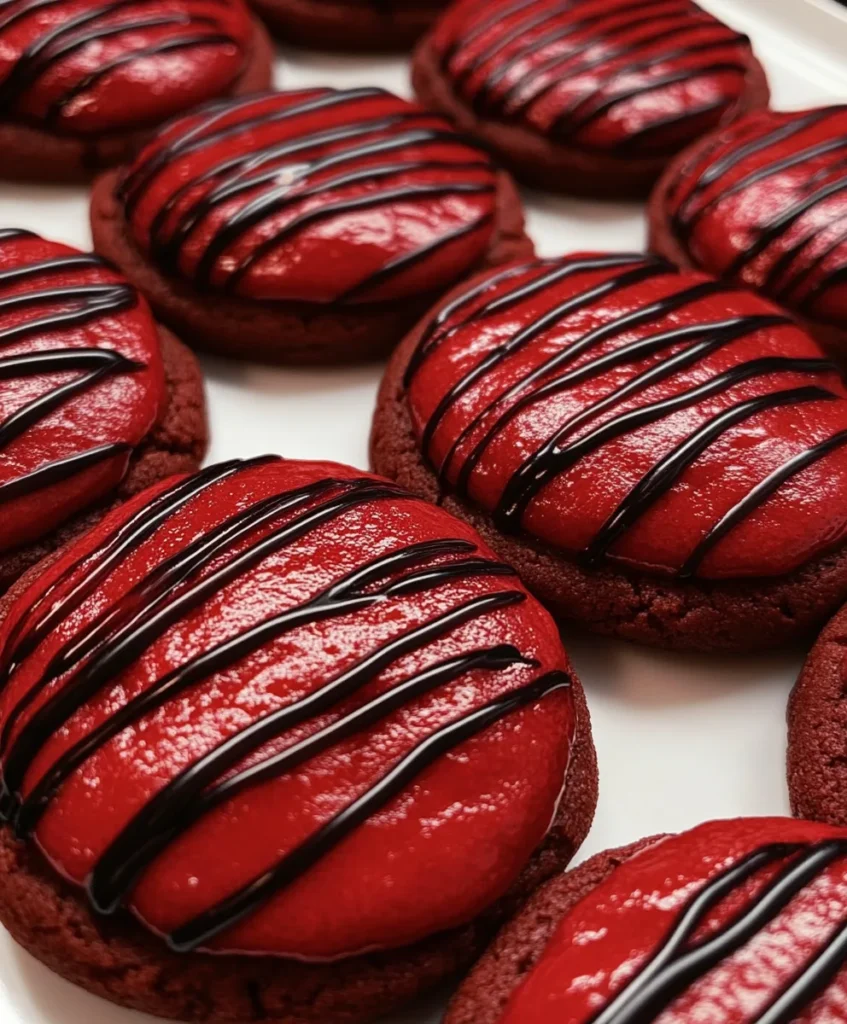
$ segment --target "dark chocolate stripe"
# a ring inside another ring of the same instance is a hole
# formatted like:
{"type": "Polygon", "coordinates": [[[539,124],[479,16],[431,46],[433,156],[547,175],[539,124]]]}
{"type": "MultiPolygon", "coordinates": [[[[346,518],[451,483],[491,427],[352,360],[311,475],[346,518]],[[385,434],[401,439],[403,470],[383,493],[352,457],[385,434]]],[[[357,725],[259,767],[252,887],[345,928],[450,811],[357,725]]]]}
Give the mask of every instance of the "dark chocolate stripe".
{"type": "Polygon", "coordinates": [[[669,490],[688,466],[727,430],[762,412],[786,405],[794,405],[806,402],[836,400],[836,394],[816,386],[804,386],[755,397],[737,404],[715,416],[682,442],[652,468],[639,482],[611,515],[595,536],[584,553],[585,561],[589,564],[595,563],[606,554],[610,546],[646,512],[656,500],[669,490]]]}
{"type": "MultiPolygon", "coordinates": [[[[847,842],[830,840],[806,847],[799,844],[787,844],[764,847],[741,859],[707,883],[692,899],[680,914],[674,927],[655,955],[609,1003],[590,1020],[590,1024],[645,1024],[656,1019],[684,991],[755,937],[787,907],[789,903],[835,862],[847,856],[847,842]],[[762,869],[785,858],[788,863],[725,925],[698,942],[691,941],[710,910],[723,899],[737,892],[762,869]]],[[[846,926],[842,925],[833,932],[820,952],[761,1015],[755,1018],[754,1024],[789,1024],[797,1010],[807,1006],[844,963],[847,956],[846,926]]]]}
{"type": "Polygon", "coordinates": [[[29,473],[0,485],[0,505],[15,500],[64,481],[83,471],[108,460],[132,452],[132,447],[127,444],[114,443],[102,446],[52,462],[29,473]]]}

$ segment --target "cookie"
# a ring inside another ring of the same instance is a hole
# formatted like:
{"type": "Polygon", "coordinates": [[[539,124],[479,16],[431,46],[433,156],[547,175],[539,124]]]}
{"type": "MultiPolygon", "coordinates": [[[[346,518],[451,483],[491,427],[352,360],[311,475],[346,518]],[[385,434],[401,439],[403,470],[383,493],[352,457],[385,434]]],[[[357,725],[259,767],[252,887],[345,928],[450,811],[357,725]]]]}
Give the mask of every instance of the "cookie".
{"type": "Polygon", "coordinates": [[[0,561],[0,595],[32,564],[91,525],[112,503],[172,474],[196,469],[206,449],[206,430],[202,378],[193,354],[154,322],[147,305],[134,288],[96,256],[43,239],[26,230],[0,230],[0,561]]]}
{"type": "Polygon", "coordinates": [[[84,180],[97,170],[129,160],[163,121],[212,99],[249,93],[269,87],[272,71],[272,47],[266,33],[241,0],[131,0],[105,4],[97,0],[7,0],[0,15],[0,144],[4,155],[2,176],[27,182],[84,180]]]}
{"type": "Polygon", "coordinates": [[[588,831],[596,800],[596,767],[585,701],[550,617],[468,526],[384,480],[341,465],[262,458],[221,464],[155,486],[111,513],[98,526],[19,582],[0,608],[0,780],[0,918],[19,942],[58,973],[109,999],[156,1015],[215,1022],[263,1019],[331,1024],[371,1019],[472,961],[496,924],[531,890],[566,864],[588,831]]]}
{"type": "Polygon", "coordinates": [[[674,154],[705,133],[769,102],[767,79],[745,36],[738,34],[688,0],[668,0],[658,6],[626,0],[587,0],[576,5],[553,0],[458,0],[420,43],[413,62],[413,84],[422,103],[455,119],[460,128],[481,138],[522,180],[554,191],[601,197],[637,197],[644,196],[674,154]]]}
{"type": "Polygon", "coordinates": [[[252,6],[283,42],[321,49],[360,52],[388,52],[408,49],[432,23],[440,10],[446,6],[446,0],[322,0],[251,0],[252,6]]]}
{"type": "Polygon", "coordinates": [[[650,247],[679,266],[698,269],[753,287],[800,317],[822,342],[843,354],[847,349],[847,184],[843,171],[844,156],[847,151],[847,105],[788,112],[759,111],[698,142],[674,161],[658,183],[649,203],[650,247]]]}
{"type": "Polygon", "coordinates": [[[371,440],[373,468],[472,523],[558,617],[639,642],[680,649],[747,651],[788,643],[815,630],[847,598],[847,390],[818,345],[783,312],[753,293],[643,254],[584,254],[520,264],[481,275],[457,289],[430,312],[399,347],[388,366],[378,398],[371,440]]]}
{"type": "Polygon", "coordinates": [[[681,834],[655,838],[601,854],[547,884],[502,932],[459,991],[444,1024],[604,1024],[654,1020],[732,1022],[736,1024],[803,1024],[840,1019],[847,992],[845,921],[847,917],[847,831],[787,818],[750,818],[706,823],[681,834]]]}
{"type": "Polygon", "coordinates": [[[532,254],[517,191],[481,150],[458,136],[445,121],[378,88],[345,90],[319,89],[259,95],[239,102],[208,107],[174,124],[129,167],[103,176],[94,187],[91,214],[95,249],[122,269],[148,297],[157,315],[190,344],[229,356],[283,363],[338,363],[372,359],[390,350],[439,295],[473,270],[532,254]]]}

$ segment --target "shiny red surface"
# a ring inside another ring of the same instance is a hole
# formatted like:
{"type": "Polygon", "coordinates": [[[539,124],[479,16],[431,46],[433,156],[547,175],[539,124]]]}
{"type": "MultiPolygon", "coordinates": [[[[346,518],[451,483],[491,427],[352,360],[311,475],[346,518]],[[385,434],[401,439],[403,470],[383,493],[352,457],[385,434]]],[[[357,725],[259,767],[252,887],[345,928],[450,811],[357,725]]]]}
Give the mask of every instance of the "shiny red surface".
{"type": "Polygon", "coordinates": [[[230,90],[244,69],[253,27],[243,0],[127,0],[117,3],[100,0],[55,0],[51,3],[11,0],[0,11],[0,95],[15,82],[14,94],[3,105],[4,117],[44,125],[54,132],[77,135],[103,134],[146,127],[230,90]],[[170,47],[164,52],[151,52],[158,47],[170,47]],[[65,100],[58,114],[55,105],[65,100]]]}
{"type": "MultiPolygon", "coordinates": [[[[181,247],[176,270],[190,279],[211,241],[241,211],[281,185],[291,184],[284,209],[273,210],[227,245],[215,264],[211,286],[223,287],[228,277],[260,244],[288,226],[332,204],[343,205],[381,193],[465,183],[490,188],[489,192],[399,197],[305,223],[256,262],[234,290],[248,298],[332,303],[397,260],[495,213],[494,172],[483,152],[455,137],[431,143],[422,139],[388,149],[384,144],[409,133],[452,132],[445,120],[379,89],[367,96],[337,94],[343,101],[285,118],[284,111],[334,94],[329,89],[263,94],[253,101],[236,103],[208,129],[225,137],[175,155],[174,149],[210,117],[208,112],[180,119],[141,153],[134,167],[141,167],[171,148],[164,166],[148,182],[130,216],[130,232],[141,250],[157,259],[150,232],[155,217],[168,204],[160,229],[167,233],[222,181],[221,166],[249,171],[278,167],[278,174],[204,211],[181,247]],[[314,143],[279,157],[262,150],[306,139],[315,134],[314,143]],[[311,174],[310,163],[337,155],[340,159],[311,174]],[[392,173],[373,177],[367,172],[396,166],[392,173]],[[371,152],[348,156],[351,150],[365,147],[371,152]],[[356,177],[349,184],[338,179],[356,177]]],[[[381,301],[425,294],[447,287],[483,259],[495,229],[491,218],[477,228],[369,287],[355,301],[381,301]]]]}
{"type": "Polygon", "coordinates": [[[648,155],[675,150],[734,114],[746,88],[745,70],[751,59],[749,43],[688,0],[583,0],[573,4],[558,0],[463,0],[451,8],[437,26],[433,42],[457,94],[484,115],[489,107],[494,117],[511,120],[580,148],[603,151],[621,149],[621,155],[648,155]],[[596,112],[596,116],[563,137],[554,126],[563,114],[583,117],[596,112]],[[738,64],[742,67],[712,69],[712,65],[738,64]]]}
{"type": "MultiPolygon", "coordinates": [[[[0,306],[0,358],[65,349],[101,348],[114,350],[145,366],[136,372],[105,378],[34,423],[0,451],[0,487],[48,464],[105,444],[122,443],[137,446],[154,426],[164,409],[166,390],[157,329],[145,301],[140,298],[134,307],[74,327],[51,328],[49,324],[40,332],[10,343],[2,340],[2,332],[78,308],[78,302],[67,300],[6,310],[0,306]]],[[[65,481],[0,504],[0,551],[7,551],[41,536],[108,493],[123,479],[130,455],[122,453],[65,481]]],[[[4,379],[0,385],[0,426],[13,414],[63,384],[78,378],[84,371],[75,370],[4,379]]],[[[84,267],[57,274],[37,273],[9,284],[0,283],[0,301],[31,292],[84,284],[125,283],[121,276],[104,267],[84,267]]],[[[33,236],[0,240],[0,274],[35,262],[76,252],[68,247],[33,236]]]]}
{"type": "MultiPolygon", "coordinates": [[[[615,995],[620,992],[659,947],[688,900],[712,878],[748,854],[769,843],[813,843],[833,837],[845,838],[844,830],[791,819],[765,818],[712,822],[654,844],[616,868],[608,878],[584,897],[562,920],[539,961],[509,1003],[499,1024],[586,1024],[615,995]]],[[[689,1024],[700,1019],[715,1024],[752,1024],[767,1005],[821,949],[845,916],[847,885],[844,860],[839,860],[804,889],[778,916],[745,945],[688,988],[656,1020],[658,1024],[689,1024]]],[[[777,871],[772,865],[716,906],[698,932],[700,937],[725,924],[760,892],[777,871]]],[[[795,1021],[799,1024],[844,1021],[847,978],[844,971],[795,1021]]]]}
{"type": "Polygon", "coordinates": [[[713,274],[725,275],[739,256],[750,250],[776,222],[788,215],[792,221],[734,276],[806,316],[844,327],[847,322],[847,183],[844,173],[847,151],[847,106],[829,108],[818,121],[795,132],[790,129],[815,111],[802,110],[789,113],[764,111],[749,115],[714,136],[706,146],[682,160],[668,190],[665,211],[671,219],[680,214],[694,218],[689,232],[669,228],[694,264],[713,274]],[[759,147],[759,141],[786,128],[792,134],[759,147]],[[807,205],[796,217],[794,212],[807,205]]]}
{"type": "MultiPolygon", "coordinates": [[[[755,377],[604,444],[548,483],[531,502],[521,522],[525,531],[567,553],[581,553],[610,515],[656,462],[708,420],[745,399],[806,384],[815,384],[838,395],[837,399],[767,410],[727,430],[692,463],[670,489],[610,548],[609,557],[628,566],[660,571],[677,571],[710,527],[755,485],[794,456],[847,427],[847,393],[836,372],[812,375],[782,372],[755,377]]],[[[847,536],[847,449],[841,448],[798,473],[718,543],[698,569],[700,575],[719,578],[787,573],[847,536]]],[[[465,459],[502,413],[534,389],[524,386],[503,402],[498,399],[547,358],[567,348],[598,327],[707,279],[699,273],[677,273],[670,267],[659,276],[615,291],[558,321],[486,374],[447,411],[434,435],[428,461],[438,468],[463,430],[482,414],[451,460],[447,481],[455,483],[465,459]]],[[[578,272],[509,309],[476,321],[472,310],[538,277],[552,262],[527,265],[527,272],[489,289],[459,316],[447,319],[438,344],[413,378],[407,397],[418,437],[443,396],[471,369],[524,328],[572,297],[622,272],[608,268],[578,272]]],[[[651,356],[603,372],[527,406],[495,435],[470,479],[469,496],[485,509],[494,510],[510,477],[527,458],[569,421],[642,372],[684,349],[679,343],[651,356]]],[[[570,442],[619,414],[670,397],[742,363],[766,356],[821,357],[821,351],[802,329],[790,325],[762,329],[722,347],[690,366],[585,420],[562,441],[570,442]]],[[[556,372],[571,370],[634,341],[688,324],[719,322],[741,314],[778,313],[775,307],[751,293],[726,289],[591,347],[556,372]]]]}
{"type": "MultiPolygon", "coordinates": [[[[435,762],[403,793],[261,910],[215,940],[214,950],[278,953],[306,958],[336,957],[375,947],[396,947],[466,921],[506,891],[548,829],[563,786],[573,725],[571,693],[561,690],[504,719],[435,762]]],[[[546,612],[531,597],[522,603],[484,614],[396,661],[341,707],[269,743],[253,756],[253,762],[278,751],[421,669],[453,656],[494,644],[513,643],[539,667],[517,665],[501,672],[476,669],[414,701],[378,725],[311,760],[294,774],[255,786],[201,819],[155,862],[132,894],[131,910],[152,929],[166,932],[253,878],[370,786],[419,740],[444,724],[550,670],[568,666],[557,631],[546,612]]],[[[385,642],[480,594],[522,587],[515,577],[456,578],[424,593],[381,601],[368,609],[300,627],[178,697],[94,754],[62,788],[37,829],[36,842],[58,871],[79,884],[121,826],[178,772],[259,717],[312,691],[385,642]]],[[[478,544],[479,554],[494,558],[471,529],[435,507],[403,496],[356,507],[264,560],[172,627],[46,743],[26,778],[26,792],[67,747],[170,669],[249,626],[302,602],[353,569],[385,553],[432,538],[466,538],[478,544]]],[[[334,464],[279,461],[263,468],[251,468],[205,491],[131,554],[22,666],[2,693],[0,724],[30,687],[58,647],[127,591],[138,578],[229,515],[268,496],[329,476],[344,479],[362,474],[334,464]]],[[[68,563],[90,549],[162,487],[123,505],[51,567],[14,606],[0,633],[0,643],[68,563]]],[[[52,688],[35,700],[19,726],[56,690],[52,688]]]]}

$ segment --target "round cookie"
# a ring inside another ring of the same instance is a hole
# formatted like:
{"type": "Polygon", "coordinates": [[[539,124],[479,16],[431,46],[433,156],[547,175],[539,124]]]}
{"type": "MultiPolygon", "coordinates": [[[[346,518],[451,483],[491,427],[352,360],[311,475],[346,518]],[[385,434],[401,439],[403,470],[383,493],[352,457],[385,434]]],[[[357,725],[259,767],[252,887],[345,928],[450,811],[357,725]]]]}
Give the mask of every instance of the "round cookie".
{"type": "Polygon", "coordinates": [[[344,90],[318,89],[261,95],[226,105],[213,105],[173,124],[126,169],[104,175],[94,187],[91,212],[95,249],[122,269],[148,297],[157,315],[190,343],[225,355],[284,363],[340,363],[374,358],[391,349],[437,297],[471,271],[532,254],[518,194],[505,174],[496,171],[485,153],[456,134],[444,120],[378,88],[344,90]]]}
{"type": "Polygon", "coordinates": [[[272,47],[266,33],[241,0],[125,0],[119,3],[104,3],[100,0],[7,0],[0,13],[0,140],[4,156],[2,176],[25,181],[69,181],[86,179],[95,171],[130,159],[163,121],[212,99],[249,93],[269,87],[272,70],[272,47]]]}
{"type": "Polygon", "coordinates": [[[393,354],[381,386],[372,430],[371,457],[374,469],[472,523],[558,617],[644,643],[680,649],[750,651],[788,643],[815,630],[847,597],[847,393],[836,368],[812,339],[787,316],[756,294],[641,254],[578,254],[490,271],[455,290],[427,315],[393,354]]]}
{"type": "Polygon", "coordinates": [[[163,1016],[215,1022],[265,1019],[328,1024],[372,1019],[471,962],[498,923],[537,886],[566,864],[588,831],[596,800],[596,766],[585,700],[549,616],[467,525],[381,479],[339,465],[264,458],[222,464],[156,486],[109,514],[98,526],[20,582],[0,607],[0,781],[0,918],[19,942],[60,974],[113,1001],[163,1016]]]}
{"type": "Polygon", "coordinates": [[[847,146],[847,105],[788,112],[758,111],[698,142],[673,161],[657,185],[649,204],[650,248],[682,267],[699,269],[753,287],[799,316],[822,341],[843,354],[847,346],[847,182],[842,170],[847,146]]]}
{"type": "Polygon", "coordinates": [[[172,474],[196,469],[207,447],[202,377],[194,355],[169,333],[156,325],[146,304],[133,287],[95,255],[83,253],[22,230],[0,230],[0,510],[0,595],[32,564],[94,523],[110,505],[172,474]]]}
{"type": "Polygon", "coordinates": [[[601,854],[547,884],[503,930],[460,989],[446,1017],[445,1024],[551,1024],[565,1020],[573,1024],[627,1024],[652,1020],[732,1022],[736,1024],[805,1024],[840,1019],[847,994],[845,946],[847,831],[781,817],[710,822],[678,835],[653,838],[601,854]]]}
{"type": "Polygon", "coordinates": [[[586,0],[578,4],[549,0],[458,0],[417,47],[411,78],[422,103],[453,118],[460,128],[482,139],[521,180],[558,192],[613,198],[644,196],[674,154],[705,133],[769,102],[767,79],[747,40],[688,0],[670,0],[647,4],[624,0],[586,0]]]}
{"type": "Polygon", "coordinates": [[[845,646],[847,639],[847,609],[841,609],[827,625],[812,648],[790,698],[788,710],[788,784],[793,814],[833,824],[847,824],[847,747],[844,742],[847,723],[844,698],[847,673],[845,646]]]}
{"type": "Polygon", "coordinates": [[[406,49],[420,37],[446,5],[446,0],[337,0],[251,0],[252,6],[283,42],[321,49],[360,52],[388,52],[406,49]]]}

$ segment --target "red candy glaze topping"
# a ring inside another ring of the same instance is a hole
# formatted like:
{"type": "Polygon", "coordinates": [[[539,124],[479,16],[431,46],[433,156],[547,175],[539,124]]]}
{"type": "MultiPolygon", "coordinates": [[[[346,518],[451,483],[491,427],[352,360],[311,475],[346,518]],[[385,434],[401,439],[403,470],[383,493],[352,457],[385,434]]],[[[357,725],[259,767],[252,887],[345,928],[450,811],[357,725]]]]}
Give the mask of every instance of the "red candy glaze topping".
{"type": "Polygon", "coordinates": [[[786,113],[767,111],[750,115],[716,135],[679,164],[670,180],[664,206],[672,239],[682,247],[690,260],[710,273],[745,282],[805,317],[847,327],[847,177],[844,172],[847,149],[847,105],[786,113]]]}
{"type": "Polygon", "coordinates": [[[656,843],[624,862],[565,915],[538,962],[511,999],[499,1024],[691,1024],[694,1020],[716,1024],[810,1024],[844,1020],[847,973],[847,831],[791,819],[765,818],[713,822],[656,843]]]}
{"type": "Polygon", "coordinates": [[[166,391],[157,330],[148,308],[137,292],[98,258],[40,238],[26,231],[0,230],[0,512],[0,553],[37,539],[113,490],[125,474],[133,451],[148,434],[164,410],[166,391]]]}
{"type": "Polygon", "coordinates": [[[694,273],[680,273],[662,259],[636,254],[575,254],[566,258],[519,265],[478,278],[437,308],[421,331],[406,374],[409,409],[421,449],[447,488],[490,510],[501,532],[523,530],[592,566],[606,560],[649,571],[720,578],[785,574],[841,542],[847,531],[847,390],[816,344],[786,316],[757,295],[694,273]]]}
{"type": "Polygon", "coordinates": [[[166,273],[183,275],[201,289],[211,288],[254,299],[336,303],[378,302],[441,291],[482,260],[493,235],[496,198],[495,174],[487,156],[455,133],[445,120],[377,88],[346,90],[317,89],[267,94],[207,107],[173,124],[140,154],[121,187],[131,233],[139,248],[166,273]]]}
{"type": "Polygon", "coordinates": [[[7,0],[0,6],[0,102],[6,119],[31,123],[59,134],[99,135],[148,127],[206,100],[226,93],[235,85],[244,68],[254,27],[243,0],[7,0]]]}
{"type": "Polygon", "coordinates": [[[58,872],[86,888],[95,907],[106,914],[124,905],[178,950],[242,951],[328,959],[374,948],[399,946],[468,921],[506,891],[550,827],[563,787],[574,726],[569,667],[551,619],[469,527],[388,482],[335,464],[292,462],[269,458],[224,464],[157,486],[113,512],[46,571],[13,606],[0,631],[0,753],[3,817],[23,836],[31,837],[58,872]],[[421,879],[438,879],[421,899],[421,879]]]}
{"type": "Polygon", "coordinates": [[[483,118],[514,121],[568,146],[625,157],[649,157],[677,151],[688,142],[734,115],[744,97],[752,58],[749,42],[688,0],[489,0],[462,0],[443,17],[434,34],[434,46],[455,92],[483,118]]]}

